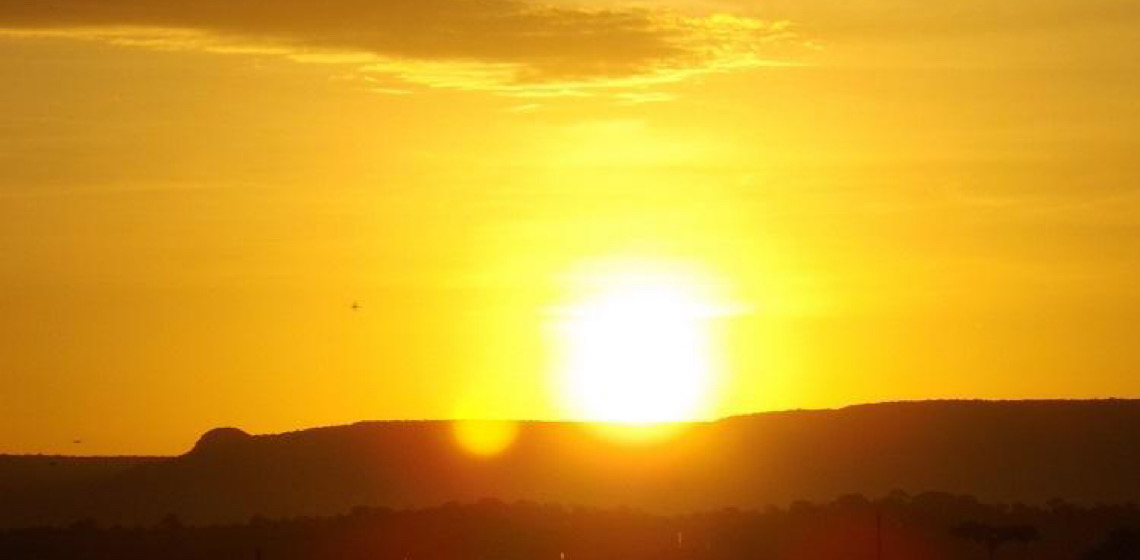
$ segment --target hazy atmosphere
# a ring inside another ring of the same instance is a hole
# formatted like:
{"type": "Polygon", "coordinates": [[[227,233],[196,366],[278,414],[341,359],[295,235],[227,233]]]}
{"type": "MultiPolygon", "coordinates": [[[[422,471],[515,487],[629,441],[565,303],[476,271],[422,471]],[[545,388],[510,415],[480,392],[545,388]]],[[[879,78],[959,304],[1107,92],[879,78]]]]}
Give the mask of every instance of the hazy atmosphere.
{"type": "Polygon", "coordinates": [[[257,434],[370,419],[489,418],[646,422],[704,420],[751,412],[897,400],[1140,397],[1140,182],[1140,4],[1129,0],[877,1],[812,0],[543,3],[518,0],[147,1],[10,0],[0,3],[0,275],[0,452],[86,455],[183,453],[209,428],[234,425],[257,434]]]}

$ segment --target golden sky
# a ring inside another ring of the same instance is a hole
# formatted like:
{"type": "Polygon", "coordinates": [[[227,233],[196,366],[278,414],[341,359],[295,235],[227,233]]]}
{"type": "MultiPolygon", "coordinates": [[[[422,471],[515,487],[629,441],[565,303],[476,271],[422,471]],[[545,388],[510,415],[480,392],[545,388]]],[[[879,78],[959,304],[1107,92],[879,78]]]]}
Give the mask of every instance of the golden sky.
{"type": "Polygon", "coordinates": [[[568,348],[597,343],[564,335],[576,312],[621,291],[622,282],[665,282],[693,298],[709,377],[698,417],[898,399],[1140,396],[1140,140],[1140,6],[1131,0],[871,0],[697,0],[544,4],[511,0],[199,0],[109,1],[19,0],[0,2],[0,408],[0,452],[170,453],[183,451],[207,428],[232,424],[256,433],[381,418],[583,418],[590,407],[568,407],[558,372],[568,348]]]}

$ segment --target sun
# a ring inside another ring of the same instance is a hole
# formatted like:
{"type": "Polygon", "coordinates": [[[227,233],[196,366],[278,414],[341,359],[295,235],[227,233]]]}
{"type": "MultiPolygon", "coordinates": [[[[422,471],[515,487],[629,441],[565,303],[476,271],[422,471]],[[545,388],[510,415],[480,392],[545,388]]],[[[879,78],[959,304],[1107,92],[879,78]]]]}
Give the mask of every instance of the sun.
{"type": "Polygon", "coordinates": [[[573,416],[593,421],[632,424],[641,424],[702,419],[707,416],[709,395],[714,375],[710,321],[717,313],[717,308],[702,298],[696,284],[682,275],[664,272],[635,271],[605,275],[594,279],[595,288],[589,296],[565,310],[559,321],[558,335],[563,351],[560,365],[563,397],[573,416]]]}

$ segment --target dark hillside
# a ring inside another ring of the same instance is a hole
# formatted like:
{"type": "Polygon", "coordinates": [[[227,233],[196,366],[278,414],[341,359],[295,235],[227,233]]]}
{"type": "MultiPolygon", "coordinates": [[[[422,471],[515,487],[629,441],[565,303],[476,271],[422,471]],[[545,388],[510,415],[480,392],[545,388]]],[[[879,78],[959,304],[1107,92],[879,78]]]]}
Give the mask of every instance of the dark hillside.
{"type": "Polygon", "coordinates": [[[832,410],[765,413],[691,425],[665,443],[641,446],[616,443],[577,423],[523,422],[517,439],[502,455],[477,459],[457,447],[448,422],[369,422],[255,437],[234,429],[211,430],[188,454],[164,460],[128,461],[67,484],[47,484],[33,476],[16,492],[10,480],[0,502],[0,525],[65,524],[83,517],[128,524],[149,524],[171,512],[192,523],[245,521],[255,514],[270,517],[337,514],[358,506],[428,506],[487,497],[602,506],[628,506],[663,512],[785,504],[798,499],[825,500],[848,492],[879,496],[896,489],[914,493],[938,491],[973,495],[988,501],[1042,503],[1058,497],[1081,503],[1140,502],[1140,401],[1109,400],[1103,401],[962,401],[887,403],[832,410]]]}

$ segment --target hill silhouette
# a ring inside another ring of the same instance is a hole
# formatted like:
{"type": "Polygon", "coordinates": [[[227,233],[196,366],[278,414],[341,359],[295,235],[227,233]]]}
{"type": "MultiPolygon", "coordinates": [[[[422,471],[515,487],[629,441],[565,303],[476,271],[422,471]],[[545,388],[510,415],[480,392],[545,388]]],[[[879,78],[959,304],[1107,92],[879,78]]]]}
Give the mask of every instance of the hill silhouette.
{"type": "MultiPolygon", "coordinates": [[[[586,425],[566,422],[525,422],[512,446],[493,458],[476,458],[456,446],[450,421],[367,422],[271,435],[249,435],[232,427],[212,430],[184,455],[159,459],[101,459],[111,467],[79,477],[53,479],[43,457],[0,457],[0,526],[59,525],[86,518],[108,523],[151,524],[171,513],[190,524],[243,522],[257,515],[271,518],[345,513],[355,506],[422,507],[488,497],[609,507],[624,506],[662,512],[709,510],[729,506],[752,508],[802,499],[823,501],[849,492],[881,496],[895,489],[913,493],[936,491],[973,495],[991,501],[1041,503],[1057,498],[1086,503],[1140,502],[1140,401],[938,401],[873,404],[830,410],[765,413],[689,425],[670,440],[650,445],[629,445],[602,438],[586,425]]],[[[79,459],[54,458],[57,465],[79,459]]]]}

